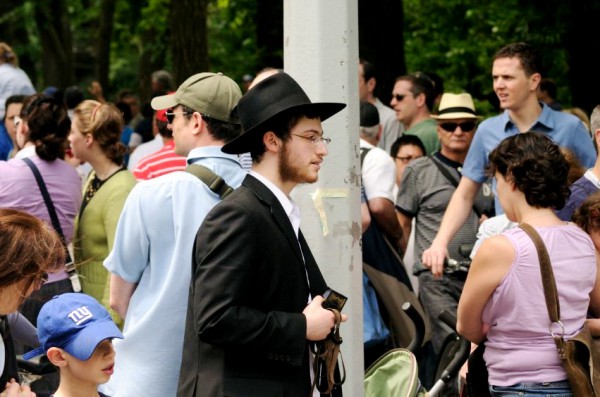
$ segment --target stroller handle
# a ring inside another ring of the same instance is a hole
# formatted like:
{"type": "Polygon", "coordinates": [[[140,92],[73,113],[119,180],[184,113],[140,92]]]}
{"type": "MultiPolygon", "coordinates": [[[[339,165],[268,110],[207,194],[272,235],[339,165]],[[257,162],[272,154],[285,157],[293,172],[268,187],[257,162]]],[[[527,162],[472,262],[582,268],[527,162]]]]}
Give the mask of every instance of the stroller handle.
{"type": "Polygon", "coordinates": [[[409,302],[405,302],[402,306],[402,310],[406,313],[415,326],[415,335],[406,349],[415,354],[418,352],[422,345],[425,333],[425,324],[423,318],[413,305],[409,302]]]}

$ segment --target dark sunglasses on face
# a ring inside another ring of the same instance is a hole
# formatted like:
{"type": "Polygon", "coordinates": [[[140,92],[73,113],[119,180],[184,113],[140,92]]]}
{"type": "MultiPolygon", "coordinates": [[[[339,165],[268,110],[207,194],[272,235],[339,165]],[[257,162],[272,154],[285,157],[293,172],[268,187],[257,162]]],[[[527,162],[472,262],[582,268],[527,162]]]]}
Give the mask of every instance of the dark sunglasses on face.
{"type": "Polygon", "coordinates": [[[190,112],[186,112],[183,111],[179,112],[166,112],[165,115],[169,124],[172,124],[175,118],[175,116],[179,114],[184,115],[190,114],[190,112]]]}
{"type": "Polygon", "coordinates": [[[395,99],[397,100],[395,101],[401,102],[406,96],[407,95],[393,94],[392,93],[392,98],[395,99]]]}
{"type": "Polygon", "coordinates": [[[452,123],[452,122],[440,124],[441,128],[446,131],[449,132],[453,132],[460,126],[461,130],[464,132],[470,132],[474,130],[476,125],[475,122],[471,121],[465,121],[467,122],[457,123],[452,123]]]}

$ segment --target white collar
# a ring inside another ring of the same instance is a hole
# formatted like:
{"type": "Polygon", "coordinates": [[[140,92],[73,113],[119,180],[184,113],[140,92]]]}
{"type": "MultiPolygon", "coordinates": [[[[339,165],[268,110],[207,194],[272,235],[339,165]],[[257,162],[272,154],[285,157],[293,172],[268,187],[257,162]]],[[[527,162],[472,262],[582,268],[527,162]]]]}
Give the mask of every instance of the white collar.
{"type": "Polygon", "coordinates": [[[257,179],[265,185],[275,196],[281,204],[293,227],[297,238],[299,233],[300,219],[300,208],[278,187],[271,181],[264,176],[260,174],[253,170],[248,173],[257,179]]]}

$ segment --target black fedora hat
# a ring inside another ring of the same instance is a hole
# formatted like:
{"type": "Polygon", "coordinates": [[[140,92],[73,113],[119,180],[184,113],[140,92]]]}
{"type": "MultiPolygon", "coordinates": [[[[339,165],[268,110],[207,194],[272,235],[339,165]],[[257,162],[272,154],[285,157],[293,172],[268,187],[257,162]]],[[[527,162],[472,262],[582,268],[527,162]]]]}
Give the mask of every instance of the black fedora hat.
{"type": "Polygon", "coordinates": [[[260,133],[268,132],[261,127],[276,116],[286,112],[307,110],[312,114],[316,114],[324,121],[344,108],[347,104],[339,103],[312,103],[304,91],[294,79],[283,71],[267,78],[248,91],[239,101],[236,107],[243,131],[241,135],[223,146],[222,151],[226,153],[237,154],[248,152],[254,139],[258,139],[260,133]]]}

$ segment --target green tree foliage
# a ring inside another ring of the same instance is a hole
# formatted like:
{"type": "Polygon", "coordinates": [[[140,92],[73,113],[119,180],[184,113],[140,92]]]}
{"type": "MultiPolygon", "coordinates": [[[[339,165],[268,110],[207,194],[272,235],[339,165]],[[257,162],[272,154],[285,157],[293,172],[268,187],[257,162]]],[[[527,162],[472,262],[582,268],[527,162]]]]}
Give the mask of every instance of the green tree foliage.
{"type": "Polygon", "coordinates": [[[479,100],[479,108],[486,113],[495,111],[487,99],[494,98],[491,77],[491,66],[494,53],[503,46],[511,42],[524,41],[536,46],[542,54],[546,68],[545,77],[552,77],[561,88],[559,98],[566,103],[570,102],[567,77],[569,70],[566,51],[562,43],[567,25],[563,19],[569,7],[556,0],[540,1],[511,0],[480,2],[472,0],[431,0],[424,2],[417,0],[404,0],[405,10],[405,46],[407,69],[412,72],[417,70],[436,72],[444,79],[446,92],[456,92],[467,91],[479,100]]]}

